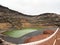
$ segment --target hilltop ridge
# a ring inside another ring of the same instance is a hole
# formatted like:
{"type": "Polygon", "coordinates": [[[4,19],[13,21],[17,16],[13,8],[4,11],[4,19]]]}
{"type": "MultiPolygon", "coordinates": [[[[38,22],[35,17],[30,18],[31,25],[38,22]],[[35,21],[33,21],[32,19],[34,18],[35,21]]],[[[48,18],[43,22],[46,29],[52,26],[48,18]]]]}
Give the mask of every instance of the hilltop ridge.
{"type": "Polygon", "coordinates": [[[16,29],[29,28],[41,28],[39,27],[46,25],[44,26],[49,25],[57,25],[56,21],[57,22],[59,23],[60,15],[59,15],[55,13],[44,13],[39,15],[33,16],[24,14],[20,12],[12,10],[7,7],[5,7],[1,5],[0,6],[0,29],[5,29],[3,30],[8,29],[16,29]],[[52,24],[52,22],[53,22],[53,23],[52,24]]]}

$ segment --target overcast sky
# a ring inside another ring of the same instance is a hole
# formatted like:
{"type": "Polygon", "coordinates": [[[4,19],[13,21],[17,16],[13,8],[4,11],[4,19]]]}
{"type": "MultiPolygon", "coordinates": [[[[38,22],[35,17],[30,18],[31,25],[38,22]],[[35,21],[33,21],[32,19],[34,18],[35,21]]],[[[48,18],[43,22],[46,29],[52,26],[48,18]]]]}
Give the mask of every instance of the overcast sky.
{"type": "Polygon", "coordinates": [[[37,15],[38,14],[50,12],[51,13],[56,13],[60,14],[60,0],[0,0],[0,5],[2,5],[10,8],[11,9],[21,12],[25,14],[32,15],[37,15]]]}

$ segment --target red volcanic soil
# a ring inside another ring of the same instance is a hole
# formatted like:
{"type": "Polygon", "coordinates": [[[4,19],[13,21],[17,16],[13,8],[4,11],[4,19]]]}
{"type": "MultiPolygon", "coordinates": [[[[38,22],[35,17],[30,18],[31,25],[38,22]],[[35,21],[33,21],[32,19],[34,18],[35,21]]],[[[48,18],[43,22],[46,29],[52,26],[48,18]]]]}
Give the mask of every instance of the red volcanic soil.
{"type": "MultiPolygon", "coordinates": [[[[52,30],[46,30],[43,32],[44,33],[36,36],[31,37],[27,39],[26,39],[24,43],[27,43],[37,41],[45,38],[49,36],[53,33],[55,32],[52,30]]],[[[60,31],[58,31],[58,32],[54,37],[47,41],[40,44],[36,44],[38,45],[60,45],[60,31]],[[56,39],[56,43],[55,41],[56,39]],[[54,44],[54,43],[55,43],[56,44],[54,44]]]]}
{"type": "Polygon", "coordinates": [[[28,38],[26,41],[25,39],[25,43],[32,42],[43,39],[49,36],[49,34],[43,34],[35,36],[28,38]]]}

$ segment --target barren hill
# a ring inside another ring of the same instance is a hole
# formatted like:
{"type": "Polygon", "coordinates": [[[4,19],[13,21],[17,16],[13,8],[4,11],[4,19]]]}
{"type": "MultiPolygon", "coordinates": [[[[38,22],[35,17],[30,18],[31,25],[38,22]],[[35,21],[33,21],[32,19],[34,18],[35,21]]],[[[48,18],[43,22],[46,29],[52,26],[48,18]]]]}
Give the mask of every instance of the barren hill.
{"type": "Polygon", "coordinates": [[[0,30],[14,29],[18,29],[27,28],[35,28],[39,27],[39,28],[44,25],[46,26],[47,25],[57,25],[59,23],[60,25],[60,20],[59,22],[60,18],[60,15],[53,13],[46,13],[35,16],[28,15],[15,11],[8,8],[0,5],[0,30]]]}

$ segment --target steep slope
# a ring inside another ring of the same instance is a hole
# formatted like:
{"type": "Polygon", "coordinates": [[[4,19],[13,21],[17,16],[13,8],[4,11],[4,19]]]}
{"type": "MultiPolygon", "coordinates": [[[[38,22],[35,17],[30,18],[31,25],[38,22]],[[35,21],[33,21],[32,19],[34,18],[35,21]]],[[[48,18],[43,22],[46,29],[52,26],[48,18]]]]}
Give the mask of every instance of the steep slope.
{"type": "MultiPolygon", "coordinates": [[[[6,7],[0,5],[0,23],[3,23],[3,24],[8,23],[11,25],[10,28],[14,28],[14,27],[18,29],[22,29],[21,28],[24,24],[23,25],[21,24],[26,22],[27,25],[29,25],[29,20],[34,20],[34,16],[30,16],[29,14],[29,16],[18,12],[10,9],[6,7]]],[[[3,29],[5,27],[1,24],[2,26],[3,29]]]]}
{"type": "Polygon", "coordinates": [[[1,26],[0,24],[0,30],[6,29],[4,30],[11,29],[17,29],[30,28],[39,28],[43,25],[46,25],[44,26],[49,25],[57,25],[56,23],[57,21],[60,25],[59,19],[60,20],[59,16],[60,18],[60,15],[53,13],[46,13],[34,16],[28,15],[21,13],[18,12],[10,9],[6,7],[0,5],[0,22],[1,26]]]}

